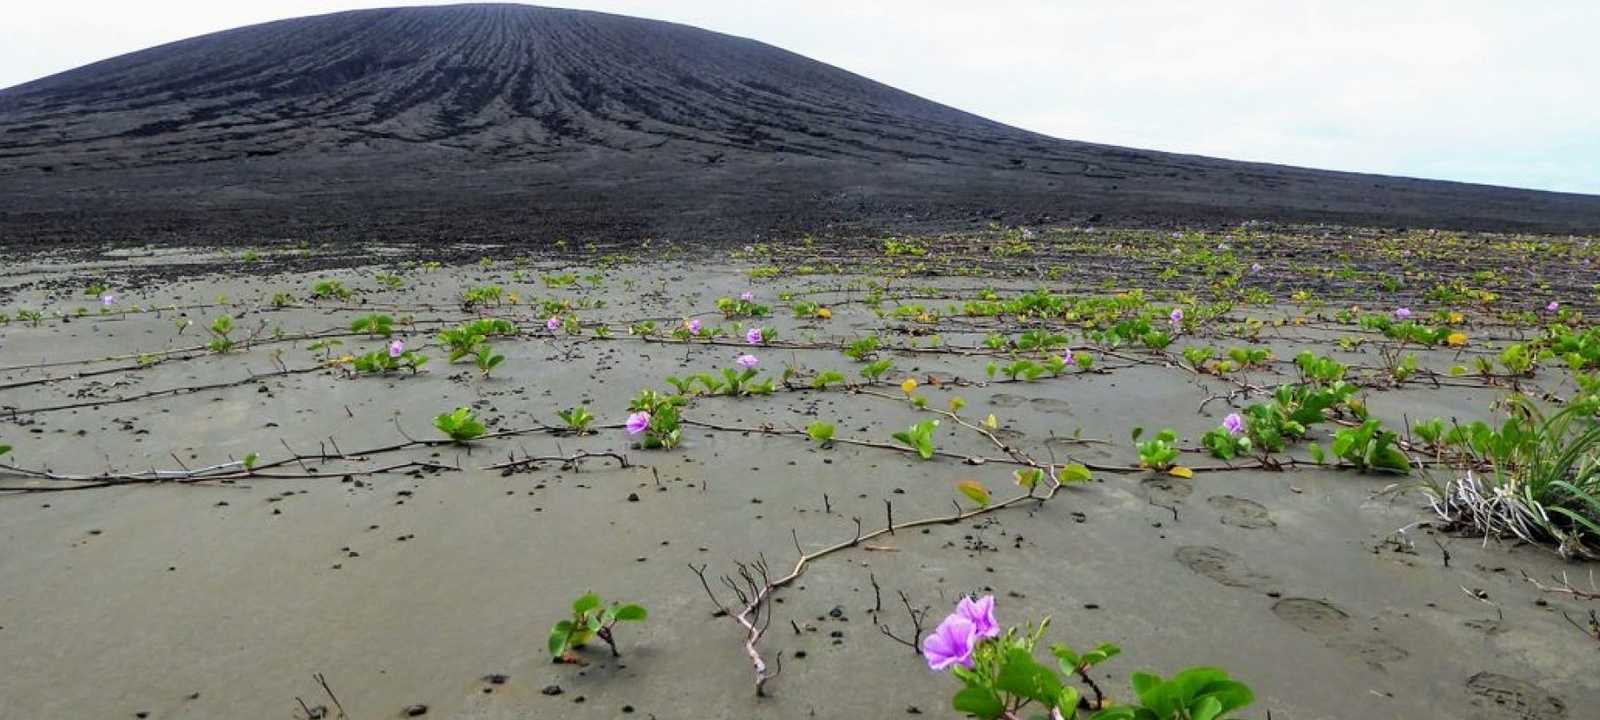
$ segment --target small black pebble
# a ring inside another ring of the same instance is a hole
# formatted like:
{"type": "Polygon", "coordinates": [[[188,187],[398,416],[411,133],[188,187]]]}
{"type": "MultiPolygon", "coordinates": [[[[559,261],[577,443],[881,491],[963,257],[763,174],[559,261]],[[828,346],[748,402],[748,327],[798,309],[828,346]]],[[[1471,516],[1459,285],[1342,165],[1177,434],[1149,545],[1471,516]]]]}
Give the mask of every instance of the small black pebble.
{"type": "Polygon", "coordinates": [[[560,695],[565,691],[558,685],[551,684],[544,687],[541,691],[542,694],[548,696],[555,696],[560,695]]]}
{"type": "Polygon", "coordinates": [[[413,704],[405,708],[403,712],[408,717],[415,717],[427,714],[428,710],[428,706],[424,704],[413,704]]]}

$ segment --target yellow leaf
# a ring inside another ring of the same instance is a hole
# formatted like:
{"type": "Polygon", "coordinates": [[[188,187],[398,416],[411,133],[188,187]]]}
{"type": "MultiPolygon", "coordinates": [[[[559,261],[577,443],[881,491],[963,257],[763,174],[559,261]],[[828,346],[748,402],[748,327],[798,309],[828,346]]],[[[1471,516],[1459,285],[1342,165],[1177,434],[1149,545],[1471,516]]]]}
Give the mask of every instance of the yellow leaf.
{"type": "Polygon", "coordinates": [[[965,480],[957,483],[958,490],[981,506],[988,506],[991,496],[989,490],[979,482],[975,480],[965,480]]]}
{"type": "Polygon", "coordinates": [[[823,307],[816,310],[816,318],[827,320],[832,318],[832,313],[830,308],[823,307]]]}
{"type": "Polygon", "coordinates": [[[1454,311],[1449,314],[1449,322],[1453,324],[1458,324],[1464,322],[1464,314],[1458,311],[1454,311]]]}
{"type": "Polygon", "coordinates": [[[1446,339],[1447,344],[1452,347],[1461,347],[1467,344],[1468,338],[1466,334],[1458,331],[1448,335],[1446,339]]]}
{"type": "Polygon", "coordinates": [[[998,428],[998,421],[995,415],[991,412],[984,421],[984,426],[992,430],[998,428]]]}
{"type": "Polygon", "coordinates": [[[1181,478],[1191,478],[1195,475],[1192,469],[1182,466],[1173,466],[1167,471],[1170,475],[1181,478]]]}
{"type": "Polygon", "coordinates": [[[918,386],[918,382],[913,378],[906,378],[901,384],[901,388],[906,395],[911,395],[918,386]]]}

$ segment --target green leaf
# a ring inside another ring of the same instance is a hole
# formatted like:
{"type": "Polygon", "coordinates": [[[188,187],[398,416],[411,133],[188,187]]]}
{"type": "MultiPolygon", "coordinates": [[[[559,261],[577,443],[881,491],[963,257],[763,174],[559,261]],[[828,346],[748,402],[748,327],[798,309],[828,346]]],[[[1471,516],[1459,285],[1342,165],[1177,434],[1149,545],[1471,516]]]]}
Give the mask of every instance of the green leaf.
{"type": "Polygon", "coordinates": [[[560,657],[566,649],[572,628],[572,622],[564,620],[557,623],[552,629],[548,641],[548,648],[551,655],[555,657],[560,657]]]}
{"type": "Polygon", "coordinates": [[[4,455],[8,453],[12,450],[12,446],[8,445],[0,444],[0,455],[4,455]]]}
{"type": "Polygon", "coordinates": [[[1213,720],[1223,712],[1221,703],[1215,697],[1207,696],[1192,706],[1191,713],[1193,720],[1213,720]]]}
{"type": "Polygon", "coordinates": [[[626,604],[616,608],[616,618],[620,621],[644,621],[647,617],[647,612],[645,608],[636,604],[626,604]]]}
{"type": "Polygon", "coordinates": [[[1312,443],[1314,444],[1309,445],[1308,450],[1313,461],[1318,464],[1324,463],[1325,459],[1325,454],[1323,449],[1320,444],[1312,443]]]}
{"type": "Polygon", "coordinates": [[[1075,483],[1087,482],[1092,479],[1092,473],[1087,467],[1081,464],[1068,464],[1063,470],[1061,475],[1062,482],[1070,484],[1075,483]]]}
{"type": "Polygon", "coordinates": [[[1155,691],[1164,683],[1159,676],[1142,672],[1134,672],[1131,676],[1130,684],[1142,703],[1148,706],[1155,700],[1155,691]]]}
{"type": "Polygon", "coordinates": [[[996,681],[996,689],[1043,703],[1053,703],[1061,693],[1062,685],[1055,672],[1035,661],[1025,647],[1013,647],[1006,654],[996,681]]]}
{"type": "Polygon", "coordinates": [[[575,614],[581,615],[593,609],[598,607],[602,604],[602,600],[598,594],[592,592],[588,592],[573,602],[573,609],[575,614]]]}
{"type": "Polygon", "coordinates": [[[960,691],[954,696],[953,703],[954,710],[987,720],[1000,717],[1004,710],[1004,706],[1001,700],[995,692],[988,688],[973,686],[960,691]]]}

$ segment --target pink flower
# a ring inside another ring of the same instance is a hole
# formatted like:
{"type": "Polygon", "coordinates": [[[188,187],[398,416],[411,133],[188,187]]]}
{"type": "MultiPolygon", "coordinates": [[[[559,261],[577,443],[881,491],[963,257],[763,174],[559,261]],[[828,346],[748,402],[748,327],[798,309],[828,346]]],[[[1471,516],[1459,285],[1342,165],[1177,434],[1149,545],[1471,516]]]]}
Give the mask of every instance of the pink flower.
{"type": "Polygon", "coordinates": [[[547,320],[546,325],[547,330],[551,332],[555,332],[561,328],[563,324],[561,320],[558,316],[552,316],[547,320]]]}
{"type": "Polygon", "coordinates": [[[747,331],[745,338],[748,344],[753,345],[760,345],[763,341],[763,334],[761,328],[752,328],[747,331]]]}
{"type": "Polygon", "coordinates": [[[744,301],[753,301],[755,297],[753,291],[745,291],[740,295],[740,299],[744,301]]]}
{"type": "Polygon", "coordinates": [[[743,368],[748,369],[754,368],[759,362],[758,358],[749,354],[742,354],[736,360],[736,364],[743,368]]]}
{"type": "Polygon", "coordinates": [[[1223,421],[1223,426],[1231,435],[1239,435],[1244,432],[1245,424],[1242,417],[1237,413],[1230,413],[1223,421]]]}
{"type": "Polygon", "coordinates": [[[975,601],[968,597],[963,597],[958,604],[955,613],[969,620],[974,626],[977,637],[982,638],[991,638],[999,636],[1001,632],[1000,628],[994,616],[995,601],[993,595],[987,595],[975,601]]]}
{"type": "Polygon", "coordinates": [[[1182,309],[1175,307],[1172,311],[1169,318],[1169,322],[1175,329],[1182,325],[1184,318],[1184,313],[1182,309]]]}
{"type": "Polygon", "coordinates": [[[1546,310],[1551,313],[1555,313],[1559,311],[1560,305],[1558,301],[1552,301],[1546,306],[1546,310]]]}
{"type": "Polygon", "coordinates": [[[1407,307],[1399,307],[1394,312],[1394,316],[1398,319],[1403,321],[1409,319],[1412,315],[1412,311],[1407,307]]]}
{"type": "Polygon", "coordinates": [[[930,668],[936,671],[941,671],[958,664],[969,669],[974,667],[973,653],[978,640],[974,623],[959,614],[951,614],[923,641],[923,651],[930,668]]]}
{"type": "Polygon", "coordinates": [[[692,319],[687,322],[687,327],[690,333],[698,335],[701,331],[702,327],[702,322],[698,319],[692,319]]]}
{"type": "Polygon", "coordinates": [[[388,349],[389,356],[392,358],[398,358],[402,356],[405,350],[405,345],[402,340],[396,339],[389,344],[388,349]]]}
{"type": "Polygon", "coordinates": [[[116,295],[108,293],[101,296],[101,302],[104,307],[112,307],[116,302],[116,295]]]}
{"type": "Polygon", "coordinates": [[[626,421],[626,429],[629,434],[636,435],[648,429],[651,421],[651,416],[649,412],[644,411],[640,411],[629,415],[626,421]]]}

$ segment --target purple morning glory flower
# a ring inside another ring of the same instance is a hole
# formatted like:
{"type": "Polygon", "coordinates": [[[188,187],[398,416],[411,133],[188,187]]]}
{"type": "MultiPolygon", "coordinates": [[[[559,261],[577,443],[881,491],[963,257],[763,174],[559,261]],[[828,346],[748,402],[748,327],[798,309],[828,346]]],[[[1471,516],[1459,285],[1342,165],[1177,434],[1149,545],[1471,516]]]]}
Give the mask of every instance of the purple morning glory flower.
{"type": "Polygon", "coordinates": [[[754,297],[755,297],[753,291],[745,291],[740,295],[740,299],[744,301],[753,301],[754,297]]]}
{"type": "Polygon", "coordinates": [[[546,327],[550,332],[554,332],[560,329],[563,323],[558,316],[551,316],[546,323],[546,327]]]}
{"type": "Polygon", "coordinates": [[[626,429],[629,434],[636,435],[647,430],[650,425],[651,417],[650,413],[646,411],[641,411],[629,415],[626,421],[626,429]]]}
{"type": "Polygon", "coordinates": [[[1250,270],[1253,275],[1262,271],[1263,267],[1260,263],[1252,263],[1250,270]]]}
{"type": "Polygon", "coordinates": [[[1401,321],[1409,319],[1413,312],[1407,307],[1399,307],[1394,312],[1394,316],[1401,321]]]}
{"type": "Polygon", "coordinates": [[[1243,418],[1237,413],[1230,413],[1223,421],[1223,426],[1231,435],[1239,435],[1244,432],[1245,424],[1243,418]]]}
{"type": "Polygon", "coordinates": [[[1176,328],[1182,324],[1184,320],[1184,313],[1182,309],[1175,307],[1172,311],[1169,318],[1170,324],[1176,328]]]}
{"type": "Polygon", "coordinates": [[[1561,304],[1557,301],[1551,301],[1546,307],[1546,311],[1553,313],[1558,312],[1561,304]]]}
{"type": "Polygon", "coordinates": [[[745,338],[748,344],[753,345],[760,345],[763,341],[763,334],[761,328],[752,328],[747,331],[745,338]]]}
{"type": "Polygon", "coordinates": [[[931,669],[941,671],[958,664],[970,669],[975,665],[973,655],[977,641],[976,628],[972,622],[959,614],[951,614],[923,641],[923,651],[931,669]]]}
{"type": "Polygon", "coordinates": [[[754,368],[759,362],[758,358],[749,354],[742,354],[736,360],[736,364],[743,368],[748,369],[754,368]]]}
{"type": "Polygon", "coordinates": [[[389,344],[388,349],[388,353],[391,358],[399,358],[405,352],[405,345],[402,340],[396,339],[389,344]]]}
{"type": "Polygon", "coordinates": [[[993,595],[987,595],[975,601],[968,597],[963,597],[957,605],[955,613],[967,619],[973,624],[977,638],[992,638],[1000,635],[1001,630],[994,616],[995,601],[993,595]]]}
{"type": "Polygon", "coordinates": [[[687,322],[687,327],[690,333],[698,335],[701,331],[702,327],[702,322],[698,319],[692,319],[687,322]]]}
{"type": "Polygon", "coordinates": [[[101,300],[103,307],[112,307],[116,302],[116,295],[109,293],[102,295],[101,300]]]}

